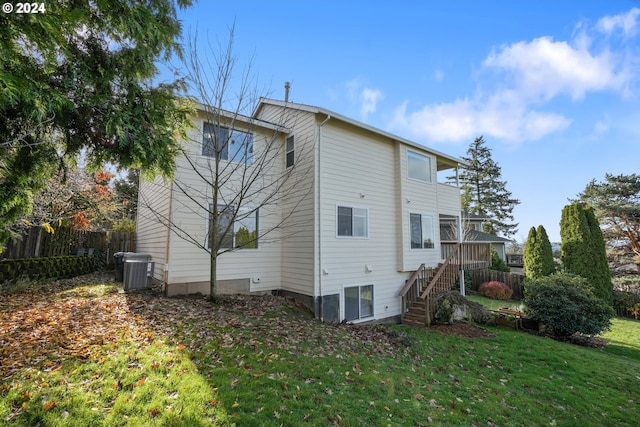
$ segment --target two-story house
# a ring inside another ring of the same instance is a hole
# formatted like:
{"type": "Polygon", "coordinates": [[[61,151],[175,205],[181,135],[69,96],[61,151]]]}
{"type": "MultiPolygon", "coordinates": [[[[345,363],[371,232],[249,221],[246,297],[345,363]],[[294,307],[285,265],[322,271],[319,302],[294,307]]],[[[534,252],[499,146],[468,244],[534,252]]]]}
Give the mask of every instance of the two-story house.
{"type": "MultiPolygon", "coordinates": [[[[217,277],[223,292],[274,292],[295,297],[310,307],[316,316],[326,321],[376,321],[399,318],[408,310],[404,301],[405,284],[419,267],[437,267],[443,260],[440,218],[457,219],[461,212],[459,187],[437,182],[438,172],[459,168],[461,160],[323,108],[262,98],[250,118],[235,118],[234,130],[246,133],[259,152],[261,140],[277,141],[282,146],[282,154],[278,161],[279,174],[291,168],[292,182],[301,189],[277,203],[268,216],[258,211],[241,225],[258,235],[272,223],[282,224],[273,235],[254,245],[223,254],[219,259],[217,277]]],[[[174,181],[157,180],[141,183],[137,237],[137,251],[151,253],[156,264],[154,280],[162,283],[168,295],[200,292],[207,293],[210,274],[209,254],[169,230],[169,223],[178,224],[206,240],[208,223],[205,215],[197,213],[197,205],[206,206],[206,193],[184,160],[179,160],[175,179],[187,182],[192,192],[177,189],[174,181]],[[164,223],[151,210],[162,210],[164,223]]],[[[186,149],[205,165],[212,155],[207,151],[208,117],[203,112],[193,118],[193,129],[186,149]]],[[[425,278],[416,293],[420,295],[430,279],[425,278]]]]}

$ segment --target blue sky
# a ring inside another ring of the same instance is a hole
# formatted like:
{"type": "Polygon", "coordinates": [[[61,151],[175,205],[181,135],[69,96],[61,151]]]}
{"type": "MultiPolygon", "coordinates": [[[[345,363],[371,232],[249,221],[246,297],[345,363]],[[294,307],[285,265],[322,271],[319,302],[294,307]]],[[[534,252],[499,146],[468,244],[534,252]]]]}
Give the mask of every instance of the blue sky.
{"type": "Polygon", "coordinates": [[[603,180],[605,173],[628,174],[640,171],[640,2],[624,1],[339,1],[201,1],[180,14],[186,37],[197,29],[200,41],[209,38],[214,45],[229,38],[229,27],[235,23],[234,53],[240,69],[250,63],[258,85],[269,97],[284,98],[283,82],[291,81],[290,101],[321,106],[452,155],[463,156],[474,138],[483,135],[513,195],[522,202],[514,211],[519,227],[516,239],[523,242],[531,226],[544,225],[552,241],[559,241],[559,222],[562,208],[593,179],[603,180]]]}

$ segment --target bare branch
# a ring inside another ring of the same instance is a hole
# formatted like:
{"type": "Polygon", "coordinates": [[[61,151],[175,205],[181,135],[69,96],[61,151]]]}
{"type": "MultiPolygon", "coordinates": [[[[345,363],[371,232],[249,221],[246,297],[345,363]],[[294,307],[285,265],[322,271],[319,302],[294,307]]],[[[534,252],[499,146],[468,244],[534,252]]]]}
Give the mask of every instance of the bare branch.
{"type": "Polygon", "coordinates": [[[297,223],[295,212],[312,193],[312,173],[314,141],[296,141],[296,163],[292,166],[286,166],[286,138],[295,118],[282,112],[277,123],[268,123],[252,117],[250,113],[261,98],[251,66],[236,74],[237,59],[232,55],[234,38],[232,25],[227,44],[207,42],[210,55],[204,55],[197,50],[198,35],[192,36],[187,53],[188,78],[200,104],[184,150],[176,161],[178,169],[171,183],[144,186],[141,192],[139,212],[143,212],[144,218],[171,230],[176,236],[209,254],[210,266],[210,290],[212,299],[216,297],[218,257],[226,253],[260,247],[289,238],[307,229],[303,223],[297,223]],[[157,199],[170,196],[171,208],[158,209],[157,199]]]}

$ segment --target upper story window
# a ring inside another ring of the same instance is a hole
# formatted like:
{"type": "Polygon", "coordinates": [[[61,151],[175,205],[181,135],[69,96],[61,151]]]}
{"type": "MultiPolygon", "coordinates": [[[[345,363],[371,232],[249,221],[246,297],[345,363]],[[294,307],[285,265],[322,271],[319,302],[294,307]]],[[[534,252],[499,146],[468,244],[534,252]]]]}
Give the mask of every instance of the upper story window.
{"type": "Polygon", "coordinates": [[[286,138],[285,156],[286,154],[286,167],[288,168],[294,165],[295,157],[295,140],[294,135],[292,135],[286,138]]]}
{"type": "Polygon", "coordinates": [[[431,158],[427,156],[408,150],[407,153],[407,160],[408,176],[409,178],[428,183],[432,182],[431,181],[431,158]]]}
{"type": "Polygon", "coordinates": [[[368,210],[365,208],[355,208],[353,207],[337,206],[337,236],[342,237],[353,237],[368,238],[368,210]]]}
{"type": "Polygon", "coordinates": [[[433,217],[430,215],[417,214],[411,213],[410,216],[411,249],[429,249],[434,248],[434,243],[435,235],[434,237],[433,217]]]}
{"type": "Polygon", "coordinates": [[[204,121],[203,130],[202,155],[215,158],[218,157],[222,160],[251,164],[253,160],[253,133],[246,132],[215,125],[204,121]]]}

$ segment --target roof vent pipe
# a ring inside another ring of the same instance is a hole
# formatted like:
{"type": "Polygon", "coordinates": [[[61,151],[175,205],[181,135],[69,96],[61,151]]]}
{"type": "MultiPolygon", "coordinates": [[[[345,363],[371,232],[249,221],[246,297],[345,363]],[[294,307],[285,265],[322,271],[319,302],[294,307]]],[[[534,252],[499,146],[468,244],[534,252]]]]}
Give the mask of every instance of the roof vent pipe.
{"type": "Polygon", "coordinates": [[[285,89],[285,102],[288,102],[289,98],[290,82],[288,81],[286,81],[284,85],[285,89]]]}

